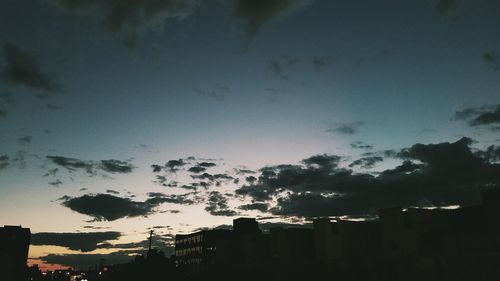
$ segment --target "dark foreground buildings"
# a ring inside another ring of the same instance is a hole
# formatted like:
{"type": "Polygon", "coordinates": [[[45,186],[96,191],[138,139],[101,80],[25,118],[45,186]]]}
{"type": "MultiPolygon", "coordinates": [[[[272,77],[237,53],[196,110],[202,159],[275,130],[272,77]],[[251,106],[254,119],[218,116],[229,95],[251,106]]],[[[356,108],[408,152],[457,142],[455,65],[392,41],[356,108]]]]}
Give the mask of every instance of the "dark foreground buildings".
{"type": "Polygon", "coordinates": [[[0,279],[7,281],[25,281],[27,270],[27,260],[30,241],[30,232],[29,228],[23,228],[19,226],[5,226],[0,228],[0,279]]]}
{"type": "Polygon", "coordinates": [[[348,280],[455,280],[500,280],[500,190],[492,190],[483,193],[483,205],[451,209],[390,208],[380,210],[376,220],[364,221],[353,221],[322,219],[314,220],[313,229],[299,228],[273,228],[267,233],[261,232],[255,219],[241,218],[233,221],[233,230],[207,230],[185,235],[177,235],[176,242],[175,261],[177,268],[187,280],[235,280],[305,280],[309,279],[348,280]]]}

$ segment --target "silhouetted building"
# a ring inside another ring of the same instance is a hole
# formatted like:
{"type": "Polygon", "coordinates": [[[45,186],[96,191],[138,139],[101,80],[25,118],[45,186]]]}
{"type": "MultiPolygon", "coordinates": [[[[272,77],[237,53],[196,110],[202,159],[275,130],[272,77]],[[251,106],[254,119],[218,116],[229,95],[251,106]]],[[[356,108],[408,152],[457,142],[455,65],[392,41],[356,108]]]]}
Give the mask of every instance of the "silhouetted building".
{"type": "Polygon", "coordinates": [[[216,229],[212,230],[207,230],[185,235],[176,235],[175,240],[175,251],[176,263],[178,266],[193,265],[215,265],[218,258],[220,259],[224,257],[218,253],[219,249],[218,248],[223,241],[231,239],[232,232],[229,230],[216,229]]]}
{"type": "Polygon", "coordinates": [[[0,229],[0,273],[6,280],[13,281],[25,281],[27,270],[27,260],[31,234],[29,228],[23,228],[19,226],[5,226],[0,229]]]}

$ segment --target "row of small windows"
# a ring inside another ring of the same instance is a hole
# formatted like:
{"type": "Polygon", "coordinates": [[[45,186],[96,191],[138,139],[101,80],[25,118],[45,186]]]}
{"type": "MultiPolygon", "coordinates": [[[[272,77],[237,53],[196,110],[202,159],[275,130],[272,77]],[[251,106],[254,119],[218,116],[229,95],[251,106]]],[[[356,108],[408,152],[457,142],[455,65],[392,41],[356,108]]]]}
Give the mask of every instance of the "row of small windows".
{"type": "Polygon", "coordinates": [[[181,244],[186,243],[190,244],[191,243],[201,243],[203,239],[202,234],[198,235],[181,239],[176,240],[176,244],[181,244]]]}
{"type": "Polygon", "coordinates": [[[176,256],[181,256],[197,254],[201,254],[202,252],[202,248],[201,246],[199,247],[195,247],[184,249],[176,250],[176,256]]]}

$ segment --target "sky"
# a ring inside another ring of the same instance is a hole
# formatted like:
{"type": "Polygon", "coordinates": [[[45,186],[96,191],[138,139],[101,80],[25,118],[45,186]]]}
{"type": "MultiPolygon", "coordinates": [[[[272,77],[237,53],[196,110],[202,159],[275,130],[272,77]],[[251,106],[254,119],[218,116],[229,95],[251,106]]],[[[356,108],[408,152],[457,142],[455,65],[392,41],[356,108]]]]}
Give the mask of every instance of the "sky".
{"type": "Polygon", "coordinates": [[[262,228],[291,224],[309,224],[314,217],[345,218],[374,218],[378,209],[395,206],[410,207],[455,207],[480,204],[480,191],[500,185],[500,1],[490,0],[331,1],[327,0],[121,0],[5,0],[0,2],[0,225],[20,225],[31,228],[30,262],[46,269],[71,266],[86,267],[104,260],[109,263],[128,261],[133,254],[144,253],[149,230],[155,230],[154,246],[171,255],[174,234],[194,232],[203,228],[228,227],[236,217],[260,217],[262,228]]]}

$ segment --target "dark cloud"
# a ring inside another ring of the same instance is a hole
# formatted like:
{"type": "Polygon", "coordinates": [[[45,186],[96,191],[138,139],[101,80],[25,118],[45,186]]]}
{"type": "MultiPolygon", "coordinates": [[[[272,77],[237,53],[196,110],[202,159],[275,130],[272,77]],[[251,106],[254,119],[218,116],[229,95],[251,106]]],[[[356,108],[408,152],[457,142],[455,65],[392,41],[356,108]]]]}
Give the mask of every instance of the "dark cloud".
{"type": "Polygon", "coordinates": [[[111,173],[128,173],[132,172],[133,168],[134,168],[130,163],[113,159],[108,159],[110,160],[101,160],[100,163],[99,168],[104,171],[111,173]]]}
{"type": "Polygon", "coordinates": [[[499,69],[499,65],[497,53],[489,51],[491,52],[486,52],[482,54],[482,57],[484,61],[487,65],[490,70],[496,71],[499,69]]]}
{"type": "Polygon", "coordinates": [[[446,16],[457,11],[458,8],[460,3],[459,0],[435,0],[435,8],[439,15],[446,16]]]}
{"type": "Polygon", "coordinates": [[[200,173],[206,171],[206,168],[201,166],[194,166],[190,168],[189,167],[188,171],[194,173],[200,173]]]}
{"type": "Polygon", "coordinates": [[[255,171],[243,168],[235,168],[234,170],[237,175],[254,174],[257,172],[255,171]]]}
{"type": "Polygon", "coordinates": [[[0,170],[2,170],[8,167],[10,163],[9,160],[10,162],[10,157],[6,155],[0,155],[0,170]]]}
{"type": "Polygon", "coordinates": [[[214,167],[216,166],[216,163],[210,162],[201,162],[196,165],[207,168],[214,167]]]}
{"type": "Polygon", "coordinates": [[[358,132],[358,128],[365,124],[364,123],[360,121],[355,121],[357,122],[345,123],[337,123],[331,128],[327,129],[327,132],[333,133],[337,133],[345,135],[352,135],[358,132]]]}
{"type": "Polygon", "coordinates": [[[368,150],[373,149],[373,146],[365,143],[361,141],[350,142],[350,147],[354,149],[364,149],[368,150]]]}
{"type": "Polygon", "coordinates": [[[162,168],[162,166],[156,164],[152,164],[154,165],[151,165],[151,169],[152,168],[154,173],[161,172],[162,168]]]}
{"type": "Polygon", "coordinates": [[[191,175],[192,179],[207,180],[211,182],[219,180],[231,180],[235,179],[231,176],[227,174],[214,174],[204,173],[200,175],[191,175]]]}
{"type": "Polygon", "coordinates": [[[455,112],[455,120],[466,120],[470,126],[495,125],[500,124],[500,103],[499,105],[476,107],[471,107],[455,112]]]}
{"type": "Polygon", "coordinates": [[[244,30],[247,36],[254,37],[261,29],[267,23],[279,16],[285,16],[309,3],[311,1],[301,0],[236,0],[234,7],[234,15],[239,18],[244,22],[244,30]]]}
{"type": "Polygon", "coordinates": [[[209,193],[209,194],[207,202],[207,207],[205,207],[205,210],[214,216],[235,216],[239,213],[235,211],[230,209],[228,204],[228,200],[224,195],[217,191],[213,191],[209,193]]]}
{"type": "Polygon", "coordinates": [[[79,250],[83,252],[87,252],[95,250],[100,247],[99,245],[110,240],[117,240],[122,235],[118,232],[91,232],[69,233],[35,233],[31,235],[31,245],[50,245],[66,247],[72,250],[79,250]]]}
{"type": "Polygon", "coordinates": [[[350,167],[360,166],[361,168],[368,169],[372,168],[378,162],[382,162],[383,160],[383,158],[379,156],[370,156],[368,157],[364,157],[356,160],[352,162],[349,166],[350,167]]]}
{"type": "Polygon", "coordinates": [[[164,203],[178,204],[183,205],[191,205],[196,204],[202,201],[202,198],[199,197],[197,192],[191,192],[187,193],[178,195],[174,194],[168,195],[161,193],[148,193],[148,197],[149,195],[151,197],[145,201],[149,204],[158,205],[164,203]]]}
{"type": "Polygon", "coordinates": [[[323,68],[327,66],[331,63],[331,58],[327,57],[324,57],[316,56],[312,58],[311,62],[313,66],[316,73],[320,73],[323,68]]]}
{"type": "Polygon", "coordinates": [[[112,194],[118,194],[121,192],[115,191],[117,190],[107,189],[106,192],[112,194]]]}
{"type": "Polygon", "coordinates": [[[382,172],[381,174],[384,176],[392,176],[406,174],[411,173],[418,170],[422,165],[421,164],[417,164],[411,161],[407,160],[405,160],[401,165],[397,166],[393,169],[389,169],[382,172]]]}
{"type": "Polygon", "coordinates": [[[7,43],[4,47],[4,52],[6,65],[1,74],[4,80],[8,83],[14,85],[21,85],[36,90],[48,92],[54,92],[59,90],[59,86],[47,73],[42,70],[35,57],[24,50],[13,44],[7,43]]]}
{"type": "Polygon", "coordinates": [[[140,31],[147,28],[153,28],[161,26],[169,19],[174,19],[181,20],[192,14],[197,4],[197,0],[152,0],[148,1],[136,0],[111,0],[107,1],[95,0],[80,1],[68,0],[56,0],[47,2],[65,12],[74,13],[89,16],[93,16],[103,21],[105,28],[114,32],[125,31],[140,31]]]}
{"type": "Polygon", "coordinates": [[[275,77],[286,80],[290,79],[290,75],[293,68],[298,64],[299,60],[295,58],[293,58],[286,56],[281,56],[280,58],[271,60],[269,63],[269,66],[271,70],[275,77]]]}
{"type": "Polygon", "coordinates": [[[85,171],[88,175],[95,175],[99,171],[110,173],[130,173],[135,167],[128,162],[113,159],[96,161],[90,161],[82,160],[74,158],[70,158],[61,156],[46,156],[46,159],[55,164],[65,168],[70,171],[74,171],[81,170],[85,171]]]}
{"type": "Polygon", "coordinates": [[[104,221],[102,220],[113,221],[122,218],[131,217],[146,216],[155,212],[155,208],[164,203],[191,204],[192,201],[186,198],[186,195],[173,195],[169,196],[159,193],[150,193],[148,198],[145,202],[133,201],[129,198],[123,198],[108,194],[88,194],[78,197],[73,197],[65,196],[59,199],[62,205],[69,208],[74,211],[83,214],[93,217],[95,221],[104,221]]]}
{"type": "Polygon", "coordinates": [[[60,180],[58,179],[55,180],[48,183],[48,184],[52,186],[58,187],[64,183],[60,180]]]}
{"type": "Polygon", "coordinates": [[[250,204],[242,205],[238,207],[239,209],[244,210],[257,210],[262,212],[266,212],[268,210],[269,206],[269,204],[267,203],[252,203],[250,204]]]}
{"type": "Polygon", "coordinates": [[[169,160],[165,165],[165,167],[169,169],[171,172],[175,172],[176,171],[181,167],[187,164],[188,163],[185,163],[183,159],[179,159],[177,160],[169,160]]]}
{"type": "Polygon", "coordinates": [[[257,178],[253,176],[249,176],[244,179],[250,184],[252,184],[257,181],[257,178]]]}
{"type": "Polygon", "coordinates": [[[500,166],[497,162],[499,151],[498,147],[494,146],[485,150],[471,150],[472,139],[463,138],[453,143],[425,144],[417,144],[396,152],[396,157],[405,160],[400,166],[384,171],[376,176],[368,173],[355,173],[351,170],[331,164],[315,165],[293,165],[280,165],[262,168],[257,183],[236,189],[236,194],[248,196],[258,202],[271,202],[272,198],[277,198],[277,205],[270,209],[271,213],[278,215],[321,216],[346,215],[356,215],[373,213],[380,208],[395,206],[421,206],[425,203],[440,206],[455,204],[460,205],[478,204],[479,200],[479,188],[500,186],[500,166]]]}
{"type": "Polygon", "coordinates": [[[223,86],[219,85],[211,88],[198,88],[198,87],[194,89],[194,92],[202,96],[205,96],[213,99],[217,101],[223,101],[226,97],[227,95],[231,93],[231,88],[228,86],[223,86]]]}
{"type": "Polygon", "coordinates": [[[54,104],[46,104],[46,106],[48,109],[56,111],[56,110],[60,110],[63,108],[59,106],[54,104]]]}

